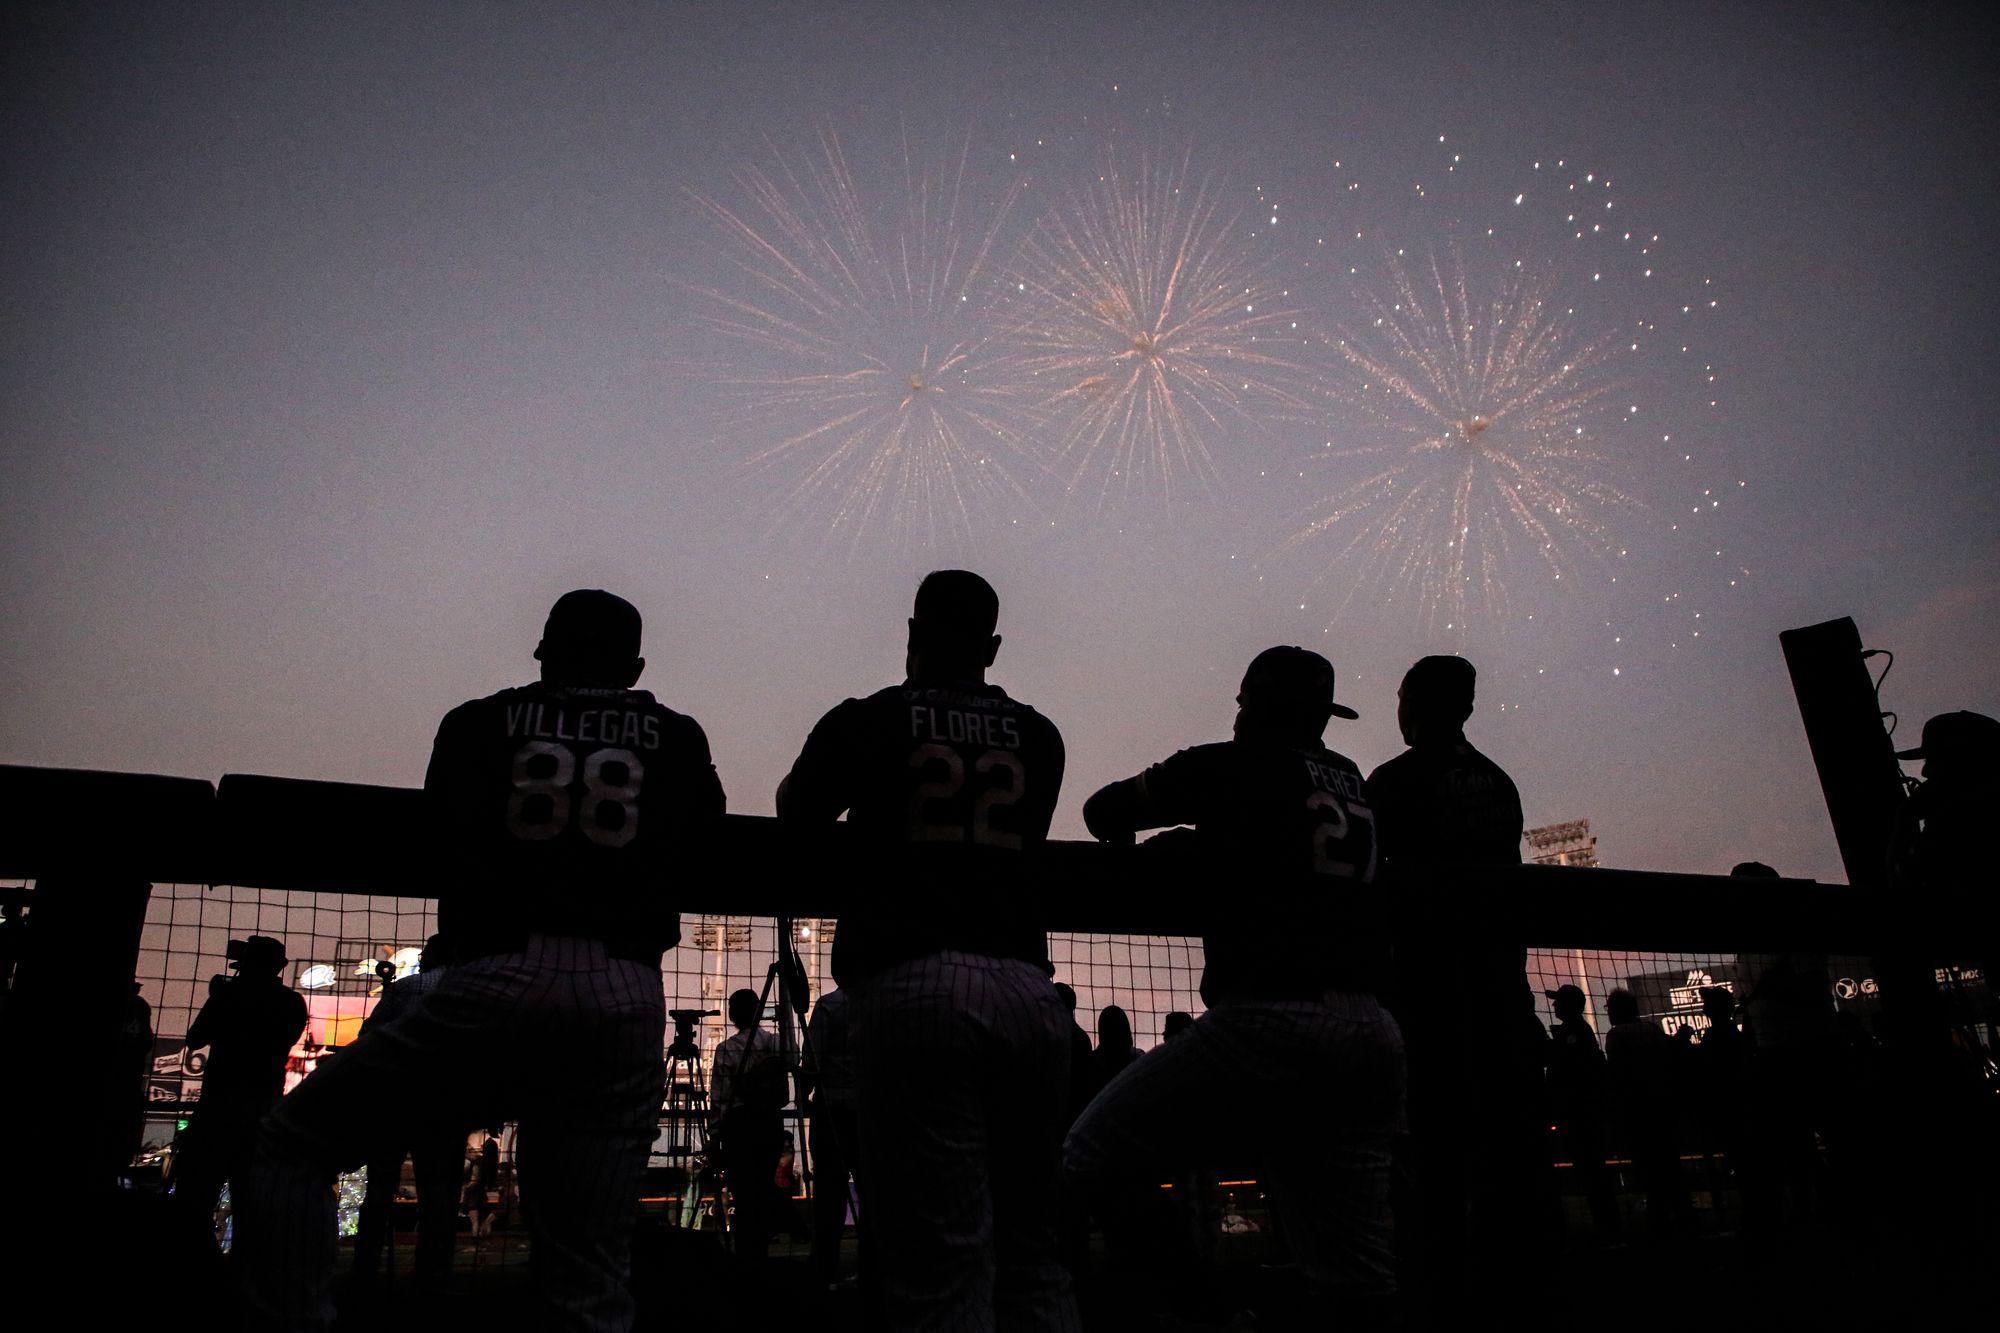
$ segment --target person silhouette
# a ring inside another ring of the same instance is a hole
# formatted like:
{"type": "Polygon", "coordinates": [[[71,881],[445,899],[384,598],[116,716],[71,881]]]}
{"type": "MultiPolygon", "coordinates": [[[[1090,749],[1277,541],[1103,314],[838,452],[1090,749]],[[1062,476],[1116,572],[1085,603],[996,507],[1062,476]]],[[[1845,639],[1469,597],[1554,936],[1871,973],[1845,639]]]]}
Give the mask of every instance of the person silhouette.
{"type": "Polygon", "coordinates": [[[1744,1147],[1743,1108],[1748,1098],[1747,1044],[1735,1018],[1735,995],[1728,985],[1701,986],[1699,994],[1705,1024],[1694,1052],[1701,1099],[1697,1116],[1714,1208],[1723,1208],[1724,1185],[1731,1174],[1737,1174],[1740,1189],[1744,1147]]]}
{"type": "Polygon", "coordinates": [[[1096,1067],[1095,1085],[1103,1087],[1138,1059],[1141,1053],[1135,1043],[1129,1018],[1124,1009],[1117,1005],[1108,1005],[1100,1011],[1098,1023],[1098,1040],[1094,1055],[1096,1067]]]}
{"type": "Polygon", "coordinates": [[[171,1198],[193,1233],[213,1241],[214,1217],[224,1183],[232,1185],[232,1213],[241,1213],[240,1193],[258,1121],[283,1094],[286,1057],[309,1023],[305,999],[279,979],[287,961],[283,942],[267,935],[228,943],[227,962],[233,974],[216,974],[210,981],[208,1000],[187,1031],[188,1050],[208,1049],[199,1100],[177,1144],[171,1176],[171,1198]]]}
{"type": "Polygon", "coordinates": [[[640,612],[602,590],[577,590],[555,601],[536,651],[540,680],[456,707],[441,723],[425,779],[423,808],[439,891],[438,929],[452,944],[454,963],[410,1011],[369,1030],[314,1071],[265,1118],[238,1218],[247,1321],[266,1327],[321,1330],[332,1324],[333,1174],[425,1125],[518,1121],[529,1148],[520,1163],[536,1285],[547,1308],[536,1326],[564,1330],[625,1330],[635,1313],[627,1283],[630,1233],[664,1092],[665,1007],[660,959],[679,939],[679,914],[662,889],[682,878],[725,803],[701,726],[634,686],[642,671],[640,612]]]}
{"type": "Polygon", "coordinates": [[[2000,956],[2000,916],[1994,909],[1992,858],[1985,821],[2000,802],[2000,720],[1967,710],[1933,716],[1924,725],[1919,746],[1896,753],[1899,760],[1922,760],[1921,781],[1900,814],[1891,838],[1891,876],[1898,888],[1958,918],[1970,958],[1989,979],[2000,956]]]}
{"type": "Polygon", "coordinates": [[[831,959],[835,978],[852,997],[851,1033],[859,1127],[870,1192],[863,1275],[878,1327],[1072,1329],[1078,1321],[1052,1215],[1068,1078],[1068,1016],[1050,977],[1045,919],[1026,869],[1046,840],[1067,759],[1056,725],[985,678],[999,651],[997,594],[978,574],[947,569],[921,582],[909,622],[904,682],[836,706],[817,723],[775,796],[779,819],[805,826],[830,825],[843,811],[869,867],[870,891],[842,916],[831,959]]]}
{"type": "MultiPolygon", "coordinates": [[[[1266,1151],[1265,1174],[1274,1212],[1321,1307],[1344,1326],[1371,1327],[1388,1319],[1395,1287],[1388,1196],[1391,1139],[1402,1112],[1403,1056],[1397,1027],[1374,997],[1388,971],[1386,922],[1372,888],[1376,854],[1373,817],[1356,764],[1321,741],[1330,718],[1358,716],[1334,700],[1334,670],[1324,657],[1298,647],[1274,647],[1252,660],[1240,686],[1233,740],[1190,748],[1090,796],[1083,813],[1093,837],[1124,845],[1142,830],[1192,823],[1192,834],[1167,834],[1138,853],[1202,886],[1230,886],[1207,911],[1200,993],[1208,1008],[1184,1034],[1152,1051],[1098,1093],[1065,1141],[1065,1168],[1095,1196],[1195,1164],[1219,1150],[1261,1152],[1310,1132],[1332,1138],[1326,1160],[1308,1174],[1294,1155],[1266,1151]],[[1232,1128],[1239,1143],[1219,1144],[1217,1127],[1232,1128]]],[[[1187,1261],[1179,1277],[1198,1281],[1199,1263],[1187,1261]]]]}
{"type": "Polygon", "coordinates": [[[735,990],[728,999],[728,1018],[737,1031],[719,1045],[714,1056],[711,1098],[714,1122],[707,1138],[724,1171],[734,1208],[732,1227],[734,1249],[739,1257],[752,1261],[764,1259],[776,1222],[770,1187],[782,1140],[782,1113],[789,1096],[777,1036],[761,1026],[761,998],[748,988],[735,990]]]}
{"type": "Polygon", "coordinates": [[[1469,660],[1454,656],[1425,656],[1408,669],[1398,690],[1397,725],[1408,749],[1377,767],[1368,777],[1368,791],[1380,828],[1382,858],[1386,864],[1412,866],[1502,866],[1520,864],[1523,820],[1519,791],[1505,771],[1468,742],[1463,730],[1474,709],[1477,670],[1469,660]]]}
{"type": "Polygon", "coordinates": [[[1621,1230],[1615,1190],[1605,1162],[1604,1131],[1605,1061],[1594,1030],[1585,1018],[1586,998],[1580,986],[1566,984],[1547,992],[1556,1021],[1549,1033],[1547,1088],[1549,1104],[1557,1133],[1558,1151],[1566,1155],[1579,1178],[1590,1207],[1597,1239],[1600,1244],[1615,1244],[1621,1230]]]}
{"type": "Polygon", "coordinates": [[[1093,1044],[1089,1034],[1074,1017],[1078,1001],[1074,990],[1068,983],[1057,981],[1055,987],[1069,1016],[1070,1072],[1068,1102],[1070,1123],[1074,1120],[1096,1091],[1093,1044]]]}
{"type": "Polygon", "coordinates": [[[1646,1199],[1648,1238],[1657,1244],[1672,1240],[1687,1221],[1687,1192],[1680,1180],[1675,1108],[1680,1050],[1658,1025],[1643,1021],[1636,997],[1621,987],[1607,996],[1607,1010],[1612,1025],[1603,1042],[1607,1087],[1646,1199]]]}
{"type": "Polygon", "coordinates": [[[1476,669],[1461,656],[1426,656],[1408,668],[1398,692],[1397,724],[1408,749],[1373,770],[1366,785],[1381,836],[1385,884],[1396,905],[1400,970],[1391,1005],[1408,1047],[1411,1138],[1400,1143],[1401,1171],[1415,1176],[1421,1195],[1420,1224],[1399,1220],[1399,1244],[1422,1251],[1427,1291],[1441,1300],[1462,1289],[1469,1253],[1487,1258],[1478,1289],[1532,1272],[1531,1229],[1521,1225],[1523,1211],[1534,1207],[1534,1192],[1517,1169],[1531,1156],[1520,1136],[1540,1134],[1495,1097],[1527,1073],[1505,1067],[1522,1049],[1505,1038],[1505,1016],[1517,1012],[1525,977],[1526,945],[1478,913],[1489,894],[1479,872],[1520,865],[1524,821],[1518,789],[1504,770],[1469,743],[1463,730],[1474,709],[1476,669]],[[1468,1214],[1480,1233],[1478,1246],[1468,1249],[1468,1214]]]}

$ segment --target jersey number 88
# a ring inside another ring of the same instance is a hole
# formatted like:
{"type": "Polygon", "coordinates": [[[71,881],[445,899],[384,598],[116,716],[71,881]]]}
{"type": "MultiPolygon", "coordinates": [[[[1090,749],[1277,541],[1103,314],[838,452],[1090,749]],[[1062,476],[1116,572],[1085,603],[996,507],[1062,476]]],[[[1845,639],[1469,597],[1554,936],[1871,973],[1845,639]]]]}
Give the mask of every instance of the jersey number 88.
{"type": "MultiPolygon", "coordinates": [[[[507,819],[513,837],[538,842],[558,836],[570,824],[573,807],[572,788],[576,778],[576,758],[568,747],[547,741],[533,741],[523,744],[514,755],[507,819]]],[[[637,835],[638,801],[645,770],[641,761],[631,751],[609,746],[589,753],[582,763],[582,815],[577,824],[583,836],[597,845],[615,848],[627,845],[637,835]]]]}

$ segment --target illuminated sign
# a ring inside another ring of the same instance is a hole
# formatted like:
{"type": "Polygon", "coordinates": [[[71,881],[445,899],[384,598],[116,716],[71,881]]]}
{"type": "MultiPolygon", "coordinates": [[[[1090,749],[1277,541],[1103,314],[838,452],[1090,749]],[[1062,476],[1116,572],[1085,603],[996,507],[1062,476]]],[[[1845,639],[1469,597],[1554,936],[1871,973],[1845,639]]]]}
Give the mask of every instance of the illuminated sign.
{"type": "Polygon", "coordinates": [[[1718,963],[1707,969],[1693,968],[1672,972],[1628,977],[1626,987],[1637,1000],[1643,1020],[1655,1022],[1670,1036],[1686,1026],[1699,1036],[1710,1026],[1710,1020],[1702,1011],[1701,992],[1707,988],[1720,988],[1739,996],[1735,964],[1718,963]]]}

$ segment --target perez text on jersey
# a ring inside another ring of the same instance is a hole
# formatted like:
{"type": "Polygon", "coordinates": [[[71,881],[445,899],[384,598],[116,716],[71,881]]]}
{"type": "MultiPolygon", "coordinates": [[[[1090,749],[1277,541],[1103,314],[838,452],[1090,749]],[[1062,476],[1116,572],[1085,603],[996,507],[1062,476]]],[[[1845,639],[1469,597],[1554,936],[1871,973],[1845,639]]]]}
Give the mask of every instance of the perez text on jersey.
{"type": "Polygon", "coordinates": [[[1146,770],[1141,779],[1151,814],[1164,822],[1194,825],[1199,856],[1189,862],[1208,883],[1195,891],[1210,894],[1204,938],[1205,968],[1200,992],[1208,1003],[1232,997],[1315,998],[1328,986],[1367,991],[1383,983],[1387,948],[1372,885],[1377,857],[1374,819],[1357,765],[1344,756],[1321,747],[1297,749],[1263,741],[1234,740],[1183,750],[1146,770]]]}

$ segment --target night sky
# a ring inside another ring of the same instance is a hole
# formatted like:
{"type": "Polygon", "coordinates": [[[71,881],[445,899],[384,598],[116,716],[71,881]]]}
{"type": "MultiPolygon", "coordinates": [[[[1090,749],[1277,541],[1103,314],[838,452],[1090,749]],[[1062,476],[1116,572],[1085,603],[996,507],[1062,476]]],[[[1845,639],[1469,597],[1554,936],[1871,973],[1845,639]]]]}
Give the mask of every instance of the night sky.
{"type": "Polygon", "coordinates": [[[1325,651],[1360,722],[1332,724],[1327,741],[1368,769],[1397,752],[1394,687],[1417,655],[1461,651],[1481,668],[1472,740],[1515,774],[1531,824],[1590,817],[1606,865],[1716,873],[1752,857],[1795,875],[1844,880],[1776,639],[1780,630],[1848,614],[1898,660],[1881,693],[1910,745],[1924,716],[1959,707],[2000,715],[2000,576],[1993,43],[1955,7],[1815,5],[989,5],[20,5],[6,18],[6,208],[0,211],[0,762],[216,776],[237,771],[414,786],[448,707],[525,679],[548,602],[571,586],[610,587],[647,615],[646,686],[706,725],[734,811],[763,814],[811,723],[832,704],[899,678],[909,595],[928,568],[976,567],[1002,594],[1000,682],[1058,722],[1071,755],[1055,833],[1080,837],[1083,797],[1179,747],[1226,736],[1242,665],[1273,642],[1325,651]],[[1474,402],[1441,405],[1424,365],[1461,387],[1476,361],[1474,402]],[[1451,479],[1478,454],[1479,479],[1456,509],[1451,479]],[[1452,343],[1460,272],[1471,342],[1452,343]]]}

